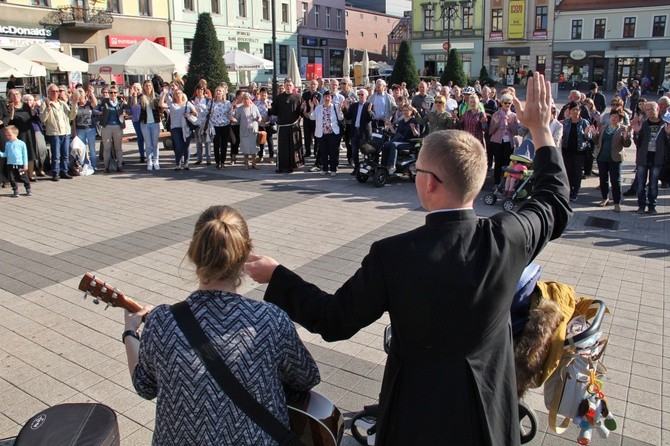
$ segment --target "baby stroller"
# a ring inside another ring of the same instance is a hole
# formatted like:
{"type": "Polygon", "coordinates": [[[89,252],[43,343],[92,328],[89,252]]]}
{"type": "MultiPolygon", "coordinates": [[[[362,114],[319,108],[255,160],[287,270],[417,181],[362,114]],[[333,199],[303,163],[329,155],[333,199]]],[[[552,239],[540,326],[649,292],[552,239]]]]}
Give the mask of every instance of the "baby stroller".
{"type": "Polygon", "coordinates": [[[392,134],[385,130],[378,130],[373,132],[369,141],[361,145],[360,149],[363,154],[364,158],[360,165],[356,178],[359,183],[365,183],[371,176],[375,186],[380,187],[384,186],[390,177],[407,177],[414,182],[416,175],[416,162],[422,139],[420,138],[411,139],[409,142],[401,143],[397,150],[396,170],[394,174],[389,173],[387,167],[383,166],[380,161],[382,148],[383,144],[391,140],[392,134]]]}
{"type": "MultiPolygon", "coordinates": [[[[512,321],[516,372],[521,443],[526,444],[536,436],[538,427],[538,417],[534,410],[524,402],[523,397],[528,388],[541,386],[559,367],[559,360],[553,361],[557,353],[560,357],[563,350],[562,346],[584,346],[599,342],[602,334],[600,328],[607,307],[600,301],[588,301],[588,308],[594,310],[589,312],[583,330],[567,340],[556,343],[557,339],[566,339],[567,319],[573,319],[574,299],[571,294],[567,300],[572,299],[572,307],[566,310],[560,303],[556,303],[556,296],[549,297],[557,288],[563,290],[573,290],[566,285],[553,282],[540,282],[541,268],[538,264],[530,264],[524,271],[518,283],[510,312],[512,321]],[[570,316],[564,317],[568,312],[570,316]]],[[[363,446],[371,446],[375,444],[376,423],[378,414],[378,404],[367,406],[352,418],[350,427],[353,437],[363,446]]],[[[391,329],[390,325],[385,328],[384,339],[384,349],[388,354],[391,340],[391,329]]]]}
{"type": "Polygon", "coordinates": [[[524,164],[531,165],[534,155],[535,148],[531,140],[525,140],[515,151],[510,157],[511,161],[510,166],[503,167],[505,175],[502,179],[493,192],[487,193],[484,197],[484,203],[488,205],[492,205],[496,203],[499,198],[504,200],[502,205],[504,210],[511,211],[514,209],[515,203],[524,200],[530,195],[532,189],[533,169],[519,170],[512,169],[512,165],[524,164]],[[518,179],[515,184],[514,189],[509,192],[506,191],[506,185],[509,176],[513,176],[518,179]]]}

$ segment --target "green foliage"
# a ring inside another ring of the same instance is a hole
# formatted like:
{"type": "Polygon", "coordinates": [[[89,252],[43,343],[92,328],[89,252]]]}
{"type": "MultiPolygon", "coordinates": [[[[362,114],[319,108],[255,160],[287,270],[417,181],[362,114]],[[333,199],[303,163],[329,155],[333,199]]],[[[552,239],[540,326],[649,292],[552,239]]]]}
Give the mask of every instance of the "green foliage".
{"type": "Polygon", "coordinates": [[[495,82],[490,76],[485,66],[482,66],[480,73],[479,78],[481,85],[487,85],[492,86],[496,83],[495,82]]]}
{"type": "Polygon", "coordinates": [[[188,73],[184,89],[186,94],[190,97],[194,91],[199,79],[205,79],[209,89],[213,91],[217,84],[225,82],[230,86],[230,81],[214,26],[211,17],[210,13],[201,13],[197,22],[191,54],[188,73]]]}
{"type": "Polygon", "coordinates": [[[441,84],[446,85],[451,81],[456,85],[463,87],[467,85],[467,77],[464,73],[461,58],[456,49],[450,49],[448,56],[447,65],[441,77],[441,84]]]}
{"type": "Polygon", "coordinates": [[[411,51],[409,41],[403,40],[400,46],[392,74],[388,79],[388,84],[401,84],[402,82],[406,82],[408,91],[414,91],[418,88],[419,78],[415,61],[411,51]]]}
{"type": "Polygon", "coordinates": [[[528,70],[526,74],[526,78],[534,77],[533,76],[533,72],[532,70],[528,70]]]}

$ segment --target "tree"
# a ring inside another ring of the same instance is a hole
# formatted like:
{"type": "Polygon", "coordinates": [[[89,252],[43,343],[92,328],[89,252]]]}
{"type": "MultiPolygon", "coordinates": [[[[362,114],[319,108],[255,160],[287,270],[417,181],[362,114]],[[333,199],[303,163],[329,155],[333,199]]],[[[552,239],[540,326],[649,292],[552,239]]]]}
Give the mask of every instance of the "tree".
{"type": "Polygon", "coordinates": [[[495,82],[490,76],[485,66],[482,66],[479,77],[480,83],[483,85],[487,85],[492,86],[496,83],[495,82]]]}
{"type": "Polygon", "coordinates": [[[450,49],[446,67],[441,77],[441,84],[446,85],[451,81],[456,85],[463,87],[467,85],[467,78],[464,72],[461,59],[456,49],[450,49]]]}
{"type": "Polygon", "coordinates": [[[403,40],[400,46],[392,74],[388,79],[388,84],[400,84],[405,81],[406,83],[408,91],[415,91],[418,87],[420,81],[417,73],[417,69],[414,58],[411,52],[409,41],[403,40]]]}
{"type": "Polygon", "coordinates": [[[190,97],[200,79],[206,79],[209,90],[213,90],[219,83],[224,82],[230,85],[230,81],[223,57],[221,49],[211,17],[210,13],[201,13],[198,20],[193,41],[188,73],[184,89],[186,94],[190,97]]]}

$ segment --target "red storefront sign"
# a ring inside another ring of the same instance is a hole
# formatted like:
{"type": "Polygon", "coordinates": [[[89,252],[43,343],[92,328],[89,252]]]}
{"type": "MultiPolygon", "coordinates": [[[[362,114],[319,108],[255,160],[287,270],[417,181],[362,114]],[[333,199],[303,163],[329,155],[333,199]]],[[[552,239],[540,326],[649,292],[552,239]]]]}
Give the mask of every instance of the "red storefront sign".
{"type": "Polygon", "coordinates": [[[129,46],[133,45],[143,40],[149,40],[163,46],[167,47],[167,38],[163,36],[159,37],[141,36],[115,35],[108,35],[106,39],[108,48],[125,48],[129,46]]]}

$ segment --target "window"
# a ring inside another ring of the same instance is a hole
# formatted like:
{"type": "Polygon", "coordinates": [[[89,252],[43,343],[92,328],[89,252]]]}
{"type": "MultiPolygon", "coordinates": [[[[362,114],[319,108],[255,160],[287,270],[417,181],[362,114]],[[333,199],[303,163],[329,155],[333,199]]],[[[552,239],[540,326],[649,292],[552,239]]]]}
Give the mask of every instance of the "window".
{"type": "Polygon", "coordinates": [[[270,20],[269,5],[269,0],[262,0],[262,19],[268,21],[266,20],[270,20]]]}
{"type": "Polygon", "coordinates": [[[666,16],[654,16],[653,23],[652,37],[664,37],[665,33],[666,20],[666,16]]]}
{"type": "Polygon", "coordinates": [[[364,37],[364,32],[361,31],[360,34],[361,37],[364,37]]]}
{"type": "Polygon", "coordinates": [[[430,31],[434,30],[434,16],[435,12],[432,4],[423,5],[424,12],[424,16],[423,25],[425,31],[430,31]]]}
{"type": "Polygon", "coordinates": [[[31,0],[31,5],[36,6],[46,6],[46,7],[50,6],[49,4],[49,0],[31,0]]]}
{"type": "Polygon", "coordinates": [[[374,33],[374,38],[377,39],[378,38],[378,34],[376,33],[374,33]]]}
{"type": "Polygon", "coordinates": [[[184,53],[187,53],[192,51],[193,43],[194,40],[190,38],[185,38],[183,39],[184,49],[184,53]]]}
{"type": "Polygon", "coordinates": [[[183,9],[189,11],[194,11],[194,4],[193,0],[184,0],[184,5],[183,9]]]}
{"type": "Polygon", "coordinates": [[[636,18],[634,17],[625,17],[624,20],[623,38],[631,38],[635,37],[635,30],[636,18]]]}
{"type": "Polygon", "coordinates": [[[337,9],[336,28],[337,30],[341,30],[342,28],[342,11],[341,9],[337,9]]]}
{"type": "Polygon", "coordinates": [[[326,29],[330,29],[331,27],[331,7],[327,7],[325,8],[326,14],[326,26],[325,24],[326,29]]]}
{"type": "Polygon", "coordinates": [[[542,6],[536,7],[535,24],[535,30],[540,30],[545,31],[547,30],[548,10],[548,6],[542,6]]]}
{"type": "Polygon", "coordinates": [[[264,44],[263,58],[267,60],[274,60],[272,49],[272,44],[264,44]]]}
{"type": "Polygon", "coordinates": [[[113,12],[111,13],[116,13],[120,14],[121,13],[120,0],[107,0],[107,5],[108,11],[113,12]]]}
{"type": "Polygon", "coordinates": [[[247,16],[247,7],[246,0],[238,0],[238,16],[244,18],[248,17],[247,16]]]}
{"type": "Polygon", "coordinates": [[[150,0],[139,0],[139,14],[142,16],[151,16],[150,4],[150,0]]]}
{"type": "Polygon", "coordinates": [[[281,8],[281,22],[284,23],[288,23],[289,21],[289,8],[287,3],[282,3],[281,8]]]}
{"type": "Polygon", "coordinates": [[[314,27],[318,28],[320,25],[319,26],[320,7],[319,5],[315,5],[314,8],[314,27]]]}
{"type": "Polygon", "coordinates": [[[473,25],[473,8],[464,6],[462,12],[462,29],[472,29],[473,25]]]}
{"type": "Polygon", "coordinates": [[[605,37],[606,23],[606,19],[604,18],[598,18],[600,19],[595,19],[594,26],[594,39],[604,39],[605,37]]]}
{"type": "Polygon", "coordinates": [[[308,8],[307,3],[303,2],[302,5],[302,25],[304,26],[308,26],[308,8]]]}
{"type": "Polygon", "coordinates": [[[574,39],[582,39],[583,20],[579,19],[581,20],[572,20],[572,27],[571,38],[574,39]]]}
{"type": "Polygon", "coordinates": [[[503,10],[501,9],[493,9],[492,11],[491,26],[491,31],[502,31],[503,23],[503,10]]]}
{"type": "Polygon", "coordinates": [[[279,45],[279,74],[286,74],[288,71],[288,46],[286,45],[279,45]]]}

